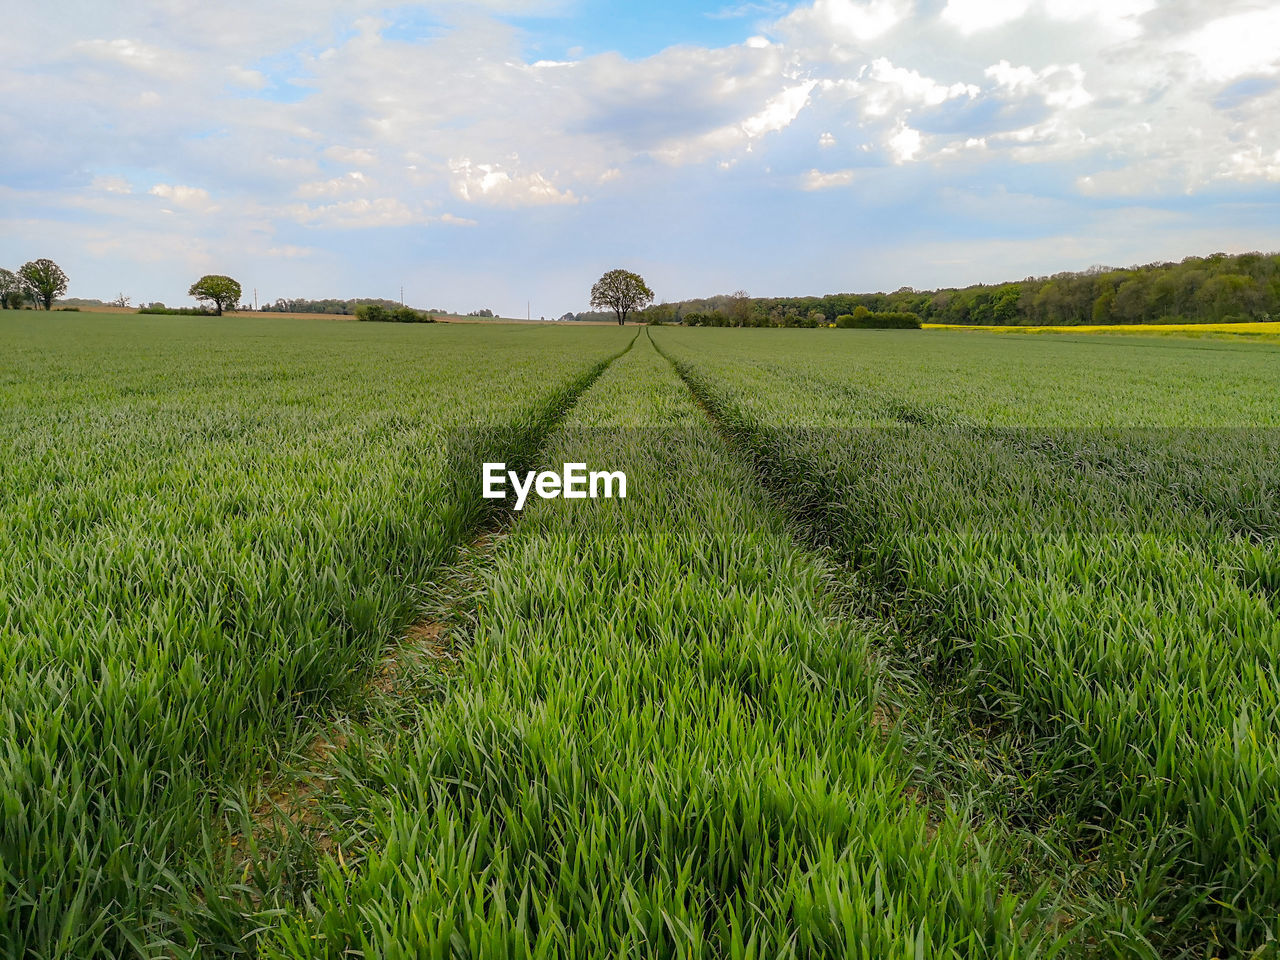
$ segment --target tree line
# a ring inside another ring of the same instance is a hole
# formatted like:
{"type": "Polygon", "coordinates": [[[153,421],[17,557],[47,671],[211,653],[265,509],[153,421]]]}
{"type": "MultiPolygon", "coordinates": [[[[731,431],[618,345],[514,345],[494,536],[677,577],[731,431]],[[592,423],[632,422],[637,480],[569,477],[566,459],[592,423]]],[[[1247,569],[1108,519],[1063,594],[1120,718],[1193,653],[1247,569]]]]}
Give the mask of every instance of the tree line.
{"type": "MultiPolygon", "coordinates": [[[[1055,325],[1181,323],[1209,323],[1280,319],[1280,254],[1254,252],[1236,255],[1220,254],[1120,268],[1101,267],[1001,283],[921,291],[905,286],[891,293],[846,293],[804,297],[751,298],[744,290],[712,297],[651,304],[653,293],[638,275],[622,270],[609,271],[592,289],[592,312],[566,313],[561,320],[613,319],[622,324],[630,314],[640,322],[733,327],[916,326],[922,322],[974,325],[1055,325]]],[[[16,271],[0,269],[0,308],[19,309],[29,304],[48,310],[66,292],[68,277],[54,261],[44,258],[27,262],[16,271]]],[[[326,299],[280,298],[261,311],[356,315],[362,305],[377,306],[383,317],[403,308],[397,301],[376,298],[326,299]]],[[[240,284],[227,276],[206,275],[187,292],[206,306],[180,311],[216,313],[235,308],[241,294],[240,284]]],[[[154,303],[142,312],[180,312],[154,303]]],[[[122,294],[114,303],[125,307],[130,299],[122,294]]],[[[449,314],[446,310],[432,309],[417,314],[449,314]]],[[[490,310],[478,310],[471,316],[493,316],[490,310]]]]}
{"type": "MultiPolygon", "coordinates": [[[[260,307],[260,312],[309,313],[340,315],[356,315],[361,305],[374,305],[389,311],[399,309],[402,305],[400,301],[376,298],[329,299],[279,298],[270,304],[265,304],[260,307]]],[[[452,312],[441,308],[432,308],[421,312],[436,314],[448,314],[452,312]]],[[[468,315],[492,316],[492,311],[478,311],[468,315]]]]}
{"type": "Polygon", "coordinates": [[[657,304],[637,313],[637,320],[692,325],[759,327],[817,327],[856,313],[859,307],[874,314],[913,314],[923,322],[974,325],[1053,325],[1187,323],[1210,323],[1280,319],[1280,254],[1250,253],[1235,255],[1220,254],[1120,268],[1100,267],[996,284],[926,290],[903,287],[891,293],[839,294],[805,297],[750,298],[744,291],[704,298],[657,304]]]}
{"type": "Polygon", "coordinates": [[[980,285],[904,296],[903,301],[933,323],[1020,325],[1054,325],[1242,322],[1280,317],[1280,255],[1254,252],[1236,255],[1216,253],[1206,257],[1188,257],[1177,263],[1163,262],[1125,268],[1094,267],[1082,272],[1069,272],[990,286],[980,285]]]}

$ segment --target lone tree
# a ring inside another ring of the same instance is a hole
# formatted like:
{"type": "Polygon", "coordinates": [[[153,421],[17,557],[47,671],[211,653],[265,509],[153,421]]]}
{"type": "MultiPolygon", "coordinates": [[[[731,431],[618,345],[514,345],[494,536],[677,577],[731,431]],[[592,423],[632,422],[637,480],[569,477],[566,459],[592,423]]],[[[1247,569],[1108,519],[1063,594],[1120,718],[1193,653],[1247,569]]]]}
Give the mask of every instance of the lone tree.
{"type": "Polygon", "coordinates": [[[0,268],[0,309],[20,309],[24,293],[24,284],[15,273],[9,270],[0,268]]]}
{"type": "Polygon", "coordinates": [[[53,300],[65,293],[69,279],[59,266],[50,259],[42,258],[24,264],[17,273],[22,283],[33,295],[35,299],[43,304],[46,311],[51,310],[53,300]]]}
{"type": "Polygon", "coordinates": [[[629,313],[641,309],[653,301],[654,295],[641,276],[633,272],[621,269],[614,269],[604,274],[592,287],[590,305],[596,309],[608,309],[614,312],[619,325],[623,325],[629,313]]]}
{"type": "Polygon", "coordinates": [[[241,296],[241,285],[230,277],[219,275],[206,275],[191,286],[187,294],[202,302],[209,302],[213,304],[216,315],[221,316],[224,310],[238,303],[241,296]]]}

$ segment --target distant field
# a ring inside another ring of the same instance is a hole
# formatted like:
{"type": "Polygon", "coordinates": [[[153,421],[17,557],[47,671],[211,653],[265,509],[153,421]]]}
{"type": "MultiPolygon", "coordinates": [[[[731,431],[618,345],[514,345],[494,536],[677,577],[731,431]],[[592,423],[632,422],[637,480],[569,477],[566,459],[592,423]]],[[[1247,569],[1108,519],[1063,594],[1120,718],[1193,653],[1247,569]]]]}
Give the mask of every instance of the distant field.
{"type": "Polygon", "coordinates": [[[1143,324],[1121,325],[1045,326],[1027,326],[922,324],[925,329],[975,330],[998,333],[1095,333],[1155,335],[1166,334],[1194,335],[1275,336],[1280,337],[1280,321],[1207,324],[1143,324]]]}
{"type": "Polygon", "coordinates": [[[738,330],[567,325],[322,323],[270,314],[221,318],[8,312],[0,323],[0,955],[18,957],[834,957],[1263,956],[1280,918],[1280,345],[1179,337],[977,337],[954,331],[738,330]],[[479,496],[481,462],[626,470],[626,500],[540,500],[504,516],[479,496]]]}
{"type": "MultiPolygon", "coordinates": [[[[223,316],[253,319],[312,319],[338,321],[356,321],[354,315],[340,314],[263,311],[227,311],[223,316]]],[[[554,320],[530,320],[525,318],[481,317],[435,313],[436,318],[442,322],[459,323],[533,323],[546,324],[559,323],[554,320]]],[[[106,306],[73,308],[70,312],[79,312],[89,315],[105,315],[138,314],[138,307],[123,307],[106,306]]],[[[609,321],[574,321],[567,325],[580,326],[603,326],[616,325],[609,321]]],[[[56,307],[55,312],[67,312],[56,307]]]]}

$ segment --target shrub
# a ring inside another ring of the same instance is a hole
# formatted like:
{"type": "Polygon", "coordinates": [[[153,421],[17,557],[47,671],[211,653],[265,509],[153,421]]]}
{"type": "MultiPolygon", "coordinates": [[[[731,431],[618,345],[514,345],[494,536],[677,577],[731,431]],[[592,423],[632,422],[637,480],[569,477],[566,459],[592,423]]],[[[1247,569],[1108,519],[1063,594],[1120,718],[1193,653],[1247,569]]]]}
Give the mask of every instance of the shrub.
{"type": "Polygon", "coordinates": [[[358,321],[366,322],[434,323],[436,319],[431,314],[402,306],[389,309],[379,304],[359,304],[355,309],[355,315],[358,321]]]}
{"type": "Polygon", "coordinates": [[[193,316],[214,316],[213,311],[201,308],[189,307],[166,307],[162,304],[154,305],[140,308],[137,313],[142,314],[172,315],[193,316]]]}
{"type": "Polygon", "coordinates": [[[874,329],[921,329],[920,317],[915,313],[903,311],[893,311],[873,312],[859,305],[852,314],[842,314],[836,318],[835,326],[839,328],[874,329]]]}
{"type": "Polygon", "coordinates": [[[396,322],[409,323],[430,323],[435,322],[434,316],[425,312],[406,307],[401,307],[391,311],[391,319],[396,322]]]}

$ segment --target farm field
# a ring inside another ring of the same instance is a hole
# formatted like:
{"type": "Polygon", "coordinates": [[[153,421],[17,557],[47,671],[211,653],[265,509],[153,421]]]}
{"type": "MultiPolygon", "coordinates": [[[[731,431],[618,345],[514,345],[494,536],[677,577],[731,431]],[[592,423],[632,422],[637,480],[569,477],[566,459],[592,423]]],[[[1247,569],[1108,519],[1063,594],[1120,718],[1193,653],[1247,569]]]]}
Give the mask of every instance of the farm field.
{"type": "Polygon", "coordinates": [[[914,665],[934,704],[951,704],[937,719],[936,771],[945,776],[946,756],[965,758],[951,778],[991,815],[1024,826],[1114,880],[1125,916],[1108,916],[1088,939],[1139,939],[1166,951],[1207,949],[1219,955],[1248,953],[1272,941],[1280,908],[1276,839],[1280,826],[1280,703],[1277,699],[1280,475],[1276,350],[1272,347],[1126,339],[1081,343],[1038,338],[909,341],[900,334],[879,335],[855,353],[784,339],[731,342],[666,330],[657,339],[717,420],[794,508],[799,523],[857,574],[871,608],[898,625],[903,660],[914,665]]]}
{"type": "Polygon", "coordinates": [[[1280,337],[1280,321],[1259,321],[1253,322],[1085,325],[1060,326],[992,325],[922,324],[925,329],[946,330],[966,330],[996,333],[1031,334],[1047,333],[1066,334],[1078,333],[1157,336],[1161,335],[1239,337],[1280,337]]]}
{"type": "Polygon", "coordinates": [[[0,314],[0,681],[0,956],[120,956],[164,935],[185,885],[183,856],[203,843],[202,826],[214,823],[212,783],[236,781],[271,764],[307,731],[307,721],[354,682],[385,638],[406,620],[430,571],[480,522],[484,506],[470,480],[477,448],[518,461],[535,449],[549,422],[606,359],[627,345],[623,333],[517,329],[494,341],[468,328],[412,329],[294,321],[24,314],[0,314]]]}
{"type": "Polygon", "coordinates": [[[0,957],[838,957],[1265,956],[1280,928],[1280,555],[1280,348],[1264,342],[1134,337],[985,337],[969,332],[333,324],[301,319],[0,314],[0,957]],[[533,500],[522,513],[497,512],[480,495],[480,463],[536,466],[578,461],[628,474],[626,500],[533,500]]]}

